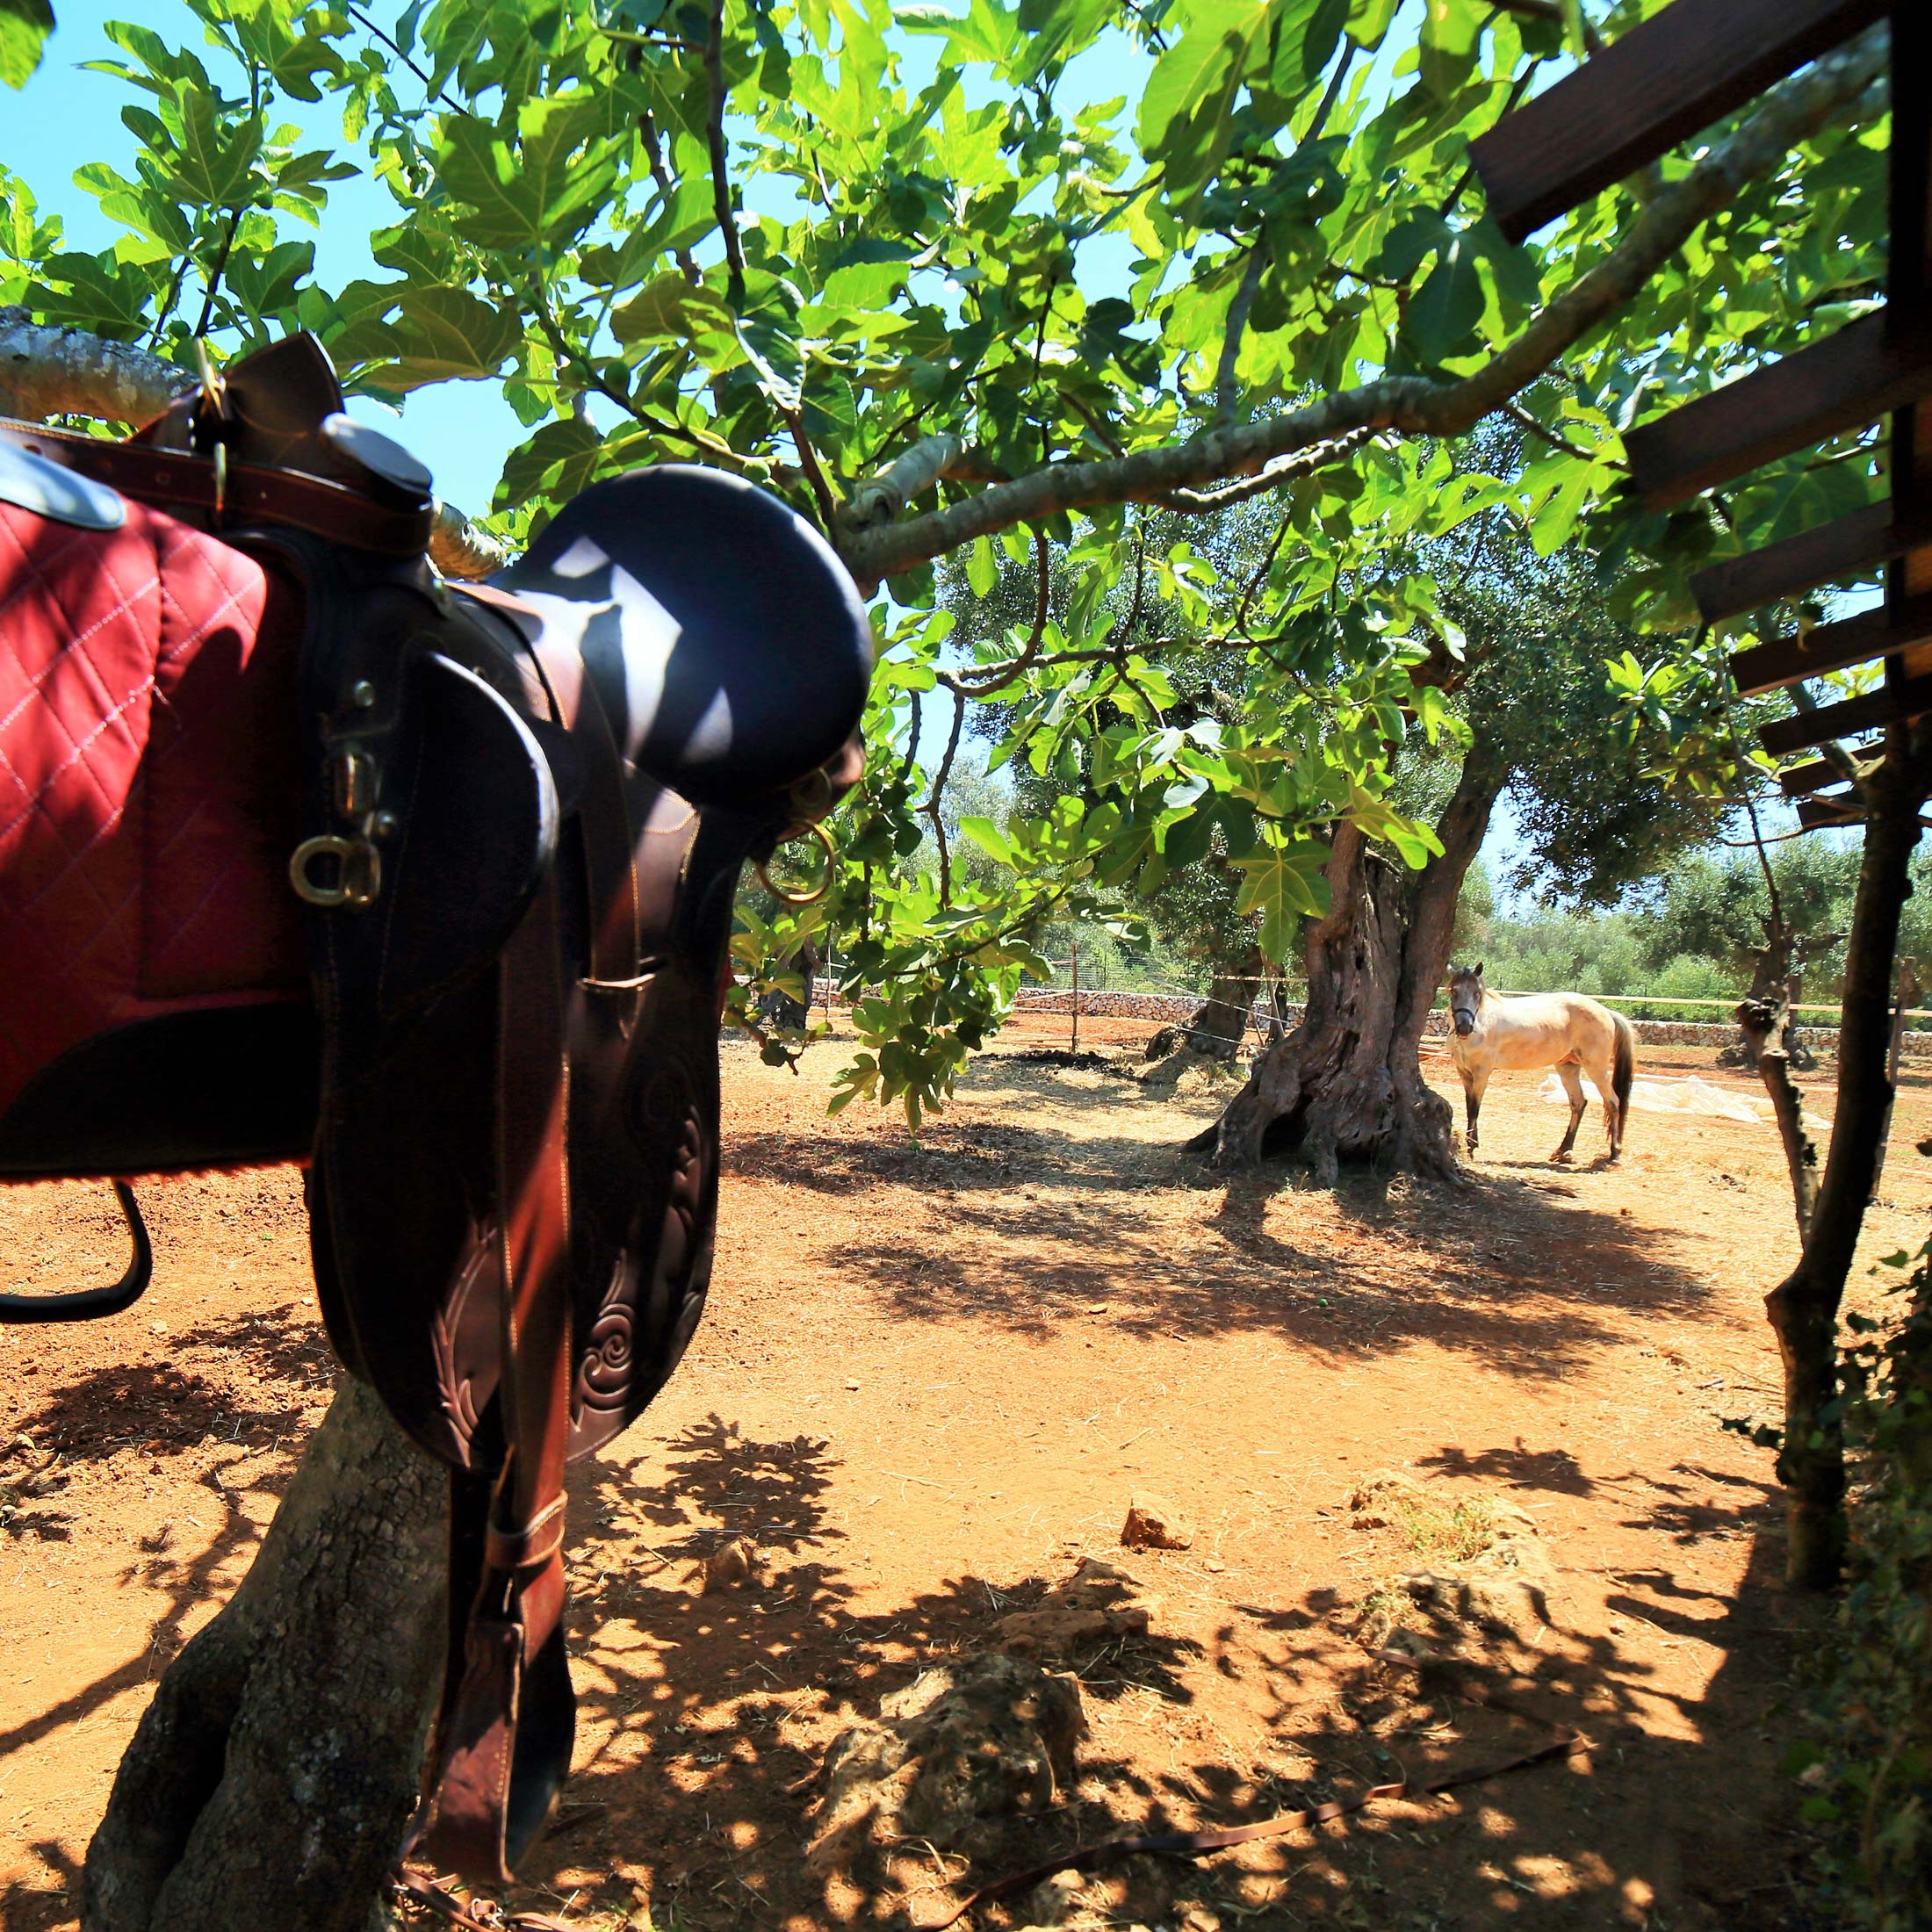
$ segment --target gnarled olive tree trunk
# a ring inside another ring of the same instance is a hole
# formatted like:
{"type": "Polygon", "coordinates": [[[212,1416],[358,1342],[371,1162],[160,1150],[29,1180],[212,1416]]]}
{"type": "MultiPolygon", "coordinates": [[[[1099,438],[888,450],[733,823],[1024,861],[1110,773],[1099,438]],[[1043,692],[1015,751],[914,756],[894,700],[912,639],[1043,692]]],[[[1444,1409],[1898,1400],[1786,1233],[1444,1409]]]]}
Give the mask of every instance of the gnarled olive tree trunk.
{"type": "Polygon", "coordinates": [[[1458,896],[1509,773],[1506,762],[1480,737],[1467,755],[1460,780],[1436,828],[1445,850],[1417,874],[1373,848],[1352,824],[1337,827],[1327,871],[1331,910],[1310,928],[1305,955],[1309,993],[1302,1021],[1268,1047],[1217,1124],[1191,1144],[1213,1148],[1215,1166],[1229,1170],[1256,1164],[1272,1132],[1306,1158],[1319,1185],[1332,1185],[1344,1159],[1447,1179],[1460,1175],[1452,1143],[1453,1109],[1422,1078],[1418,1048],[1445,968],[1458,896]]]}
{"type": "Polygon", "coordinates": [[[411,1813],[445,1640],[446,1472],[403,1438],[369,1389],[348,1381],[318,1430],[249,1574],[227,1606],[192,1639],[164,1676],[119,1769],[106,1814],[89,1849],[81,1912],[84,1932],[262,1932],[264,1927],[300,1927],[303,1932],[368,1932],[385,1922],[378,1899],[411,1813]]]}
{"type": "Polygon", "coordinates": [[[1234,1060],[1249,1027],[1251,1012],[1265,978],[1266,961],[1258,944],[1253,944],[1231,970],[1216,969],[1205,1000],[1187,1023],[1183,1042],[1188,1049],[1209,1058],[1229,1063],[1234,1060]]]}

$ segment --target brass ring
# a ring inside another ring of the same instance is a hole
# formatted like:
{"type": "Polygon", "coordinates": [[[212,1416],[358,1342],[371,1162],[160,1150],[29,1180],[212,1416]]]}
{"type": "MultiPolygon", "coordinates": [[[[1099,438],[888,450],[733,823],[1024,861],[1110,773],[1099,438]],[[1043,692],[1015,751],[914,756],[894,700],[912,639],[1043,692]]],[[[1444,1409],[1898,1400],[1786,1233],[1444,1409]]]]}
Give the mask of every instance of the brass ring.
{"type": "Polygon", "coordinates": [[[782,904],[795,907],[809,906],[825,897],[833,883],[836,861],[836,850],[831,837],[821,823],[814,821],[792,827],[781,837],[780,842],[800,836],[808,836],[818,840],[825,854],[825,876],[814,890],[801,894],[786,891],[770,880],[763,861],[754,861],[754,871],[761,885],[782,904]]]}
{"type": "Polygon", "coordinates": [[[815,768],[790,788],[787,797],[801,821],[820,819],[830,811],[834,802],[831,775],[824,766],[815,768]]]}
{"type": "Polygon", "coordinates": [[[306,840],[297,847],[289,862],[289,877],[294,891],[308,904],[325,908],[347,906],[357,910],[372,904],[381,887],[381,855],[369,841],[322,834],[306,840]],[[334,882],[317,877],[313,869],[318,860],[332,861],[334,882]]]}

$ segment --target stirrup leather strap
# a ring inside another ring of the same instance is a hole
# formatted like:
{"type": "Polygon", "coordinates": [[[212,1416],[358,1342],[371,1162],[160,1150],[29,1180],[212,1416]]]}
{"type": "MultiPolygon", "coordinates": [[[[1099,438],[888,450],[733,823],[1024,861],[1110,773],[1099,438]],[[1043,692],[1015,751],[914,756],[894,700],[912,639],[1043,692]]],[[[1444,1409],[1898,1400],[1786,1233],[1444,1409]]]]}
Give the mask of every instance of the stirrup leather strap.
{"type": "Polygon", "coordinates": [[[467,1604],[453,1604],[444,1705],[425,1779],[436,1814],[422,1851],[469,1874],[507,1881],[544,1823],[568,1770],[575,1710],[565,1653],[564,1476],[570,1392],[569,1208],[565,1153],[569,1096],[560,977],[558,886],[548,882],[506,949],[501,966],[499,1150],[505,1296],[499,1402],[507,1460],[486,1506],[478,1483],[458,1480],[452,1491],[452,1546],[458,1556],[451,1588],[476,1587],[467,1604]]]}

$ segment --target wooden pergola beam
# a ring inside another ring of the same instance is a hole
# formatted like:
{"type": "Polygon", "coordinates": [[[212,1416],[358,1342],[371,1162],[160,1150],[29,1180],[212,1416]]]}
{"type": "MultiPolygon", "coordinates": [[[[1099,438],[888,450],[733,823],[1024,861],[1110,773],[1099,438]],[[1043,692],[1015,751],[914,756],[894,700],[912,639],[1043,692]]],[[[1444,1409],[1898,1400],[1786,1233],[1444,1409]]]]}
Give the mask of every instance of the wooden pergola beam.
{"type": "Polygon", "coordinates": [[[1485,188],[1489,212],[1513,242],[1633,173],[1885,14],[1887,0],[1676,0],[1664,11],[1627,32],[1542,94],[1513,111],[1470,146],[1471,159],[1485,188]]]}
{"type": "Polygon", "coordinates": [[[1848,793],[1842,799],[1837,797],[1804,799],[1798,804],[1797,813],[1800,825],[1807,830],[1830,826],[1844,826],[1864,822],[1863,808],[1856,797],[1848,793]]]}
{"type": "MultiPolygon", "coordinates": [[[[1820,759],[1789,769],[1778,775],[1777,783],[1786,797],[1798,797],[1843,782],[1843,775],[1837,766],[1828,760],[1820,759]]],[[[1883,744],[1873,742],[1848,747],[1852,760],[1862,764],[1876,760],[1883,751],[1883,744]]]]}
{"type": "Polygon", "coordinates": [[[1649,508],[1668,508],[1787,454],[1861,428],[1932,393],[1932,320],[1922,308],[1900,315],[1889,306],[1626,433],[1624,442],[1633,480],[1649,508]]]}
{"type": "Polygon", "coordinates": [[[1791,685],[1806,678],[1878,659],[1892,657],[1932,639],[1932,597],[1918,597],[1892,608],[1876,608],[1835,623],[1814,626],[1803,635],[1777,638],[1731,654],[1730,670],[1741,696],[1750,696],[1791,685]]]}
{"type": "Polygon", "coordinates": [[[1706,567],[1690,579],[1690,589],[1703,620],[1712,622],[1871,571],[1932,541],[1932,509],[1902,515],[1891,501],[1880,501],[1762,548],[1706,567]]]}
{"type": "Polygon", "coordinates": [[[1765,748],[1779,757],[1820,744],[1932,713],[1932,675],[1892,683],[1832,706],[1798,714],[1764,725],[1758,735],[1765,748]]]}

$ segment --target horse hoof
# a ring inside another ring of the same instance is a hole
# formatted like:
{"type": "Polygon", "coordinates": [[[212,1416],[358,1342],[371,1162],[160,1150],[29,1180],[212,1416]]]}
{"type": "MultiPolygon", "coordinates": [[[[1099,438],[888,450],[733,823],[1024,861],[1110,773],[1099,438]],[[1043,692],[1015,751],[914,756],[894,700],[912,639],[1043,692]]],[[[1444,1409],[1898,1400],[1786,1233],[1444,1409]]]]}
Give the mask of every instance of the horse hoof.
{"type": "Polygon", "coordinates": [[[1550,1157],[1551,1164],[1573,1164],[1574,1157],[1570,1150],[1560,1149],[1550,1157]]]}

